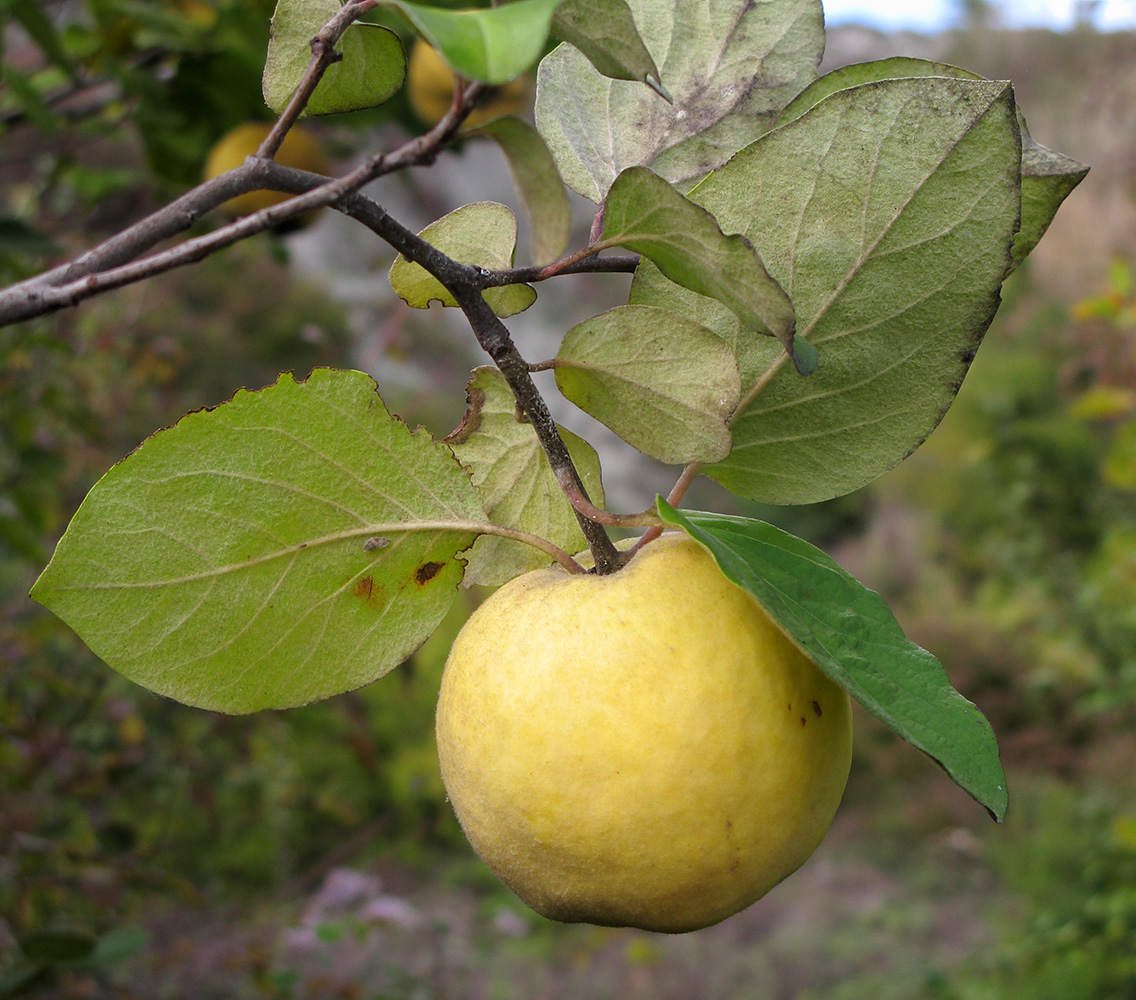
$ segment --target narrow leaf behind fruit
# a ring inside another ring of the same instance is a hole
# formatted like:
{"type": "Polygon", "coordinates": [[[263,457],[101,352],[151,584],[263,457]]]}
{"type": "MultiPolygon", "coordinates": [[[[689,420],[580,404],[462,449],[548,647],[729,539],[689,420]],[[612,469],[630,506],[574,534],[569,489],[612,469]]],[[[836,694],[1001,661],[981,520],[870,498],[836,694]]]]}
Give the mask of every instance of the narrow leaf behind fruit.
{"type": "Polygon", "coordinates": [[[908,639],[881,597],[855,580],[818,548],[763,521],[717,514],[676,510],[659,498],[659,515],[706,546],[728,578],[751,593],[817,665],[895,733],[936,760],[948,775],[1001,822],[1009,799],[994,732],[981,712],[953,688],[938,659],[908,639]]]}
{"type": "Polygon", "coordinates": [[[493,120],[466,134],[487,136],[497,142],[505,156],[516,188],[529,218],[532,230],[531,253],[534,264],[543,265],[556,260],[568,244],[571,231],[571,210],[567,194],[552,157],[538,132],[526,122],[516,117],[504,116],[493,120]]]}
{"type": "MultiPolygon", "coordinates": [[[[1087,174],[1089,168],[1084,164],[1047,148],[1036,141],[1030,133],[1020,109],[1017,114],[1022,144],[1022,202],[1020,230],[1014,240],[1013,253],[1015,268],[1032,251],[1048,227],[1061,203],[1087,174]]],[[[825,75],[808,87],[782,112],[777,124],[783,124],[799,117],[826,97],[841,90],[886,79],[940,76],[974,80],[984,79],[978,75],[949,64],[907,57],[896,57],[844,67],[825,75]]]]}
{"type": "MultiPolygon", "coordinates": [[[[386,102],[402,87],[405,78],[406,62],[400,40],[394,32],[376,25],[356,23],[349,27],[338,44],[344,58],[327,69],[301,116],[342,113],[375,107],[386,102]]],[[[279,0],[272,22],[272,31],[262,82],[263,95],[268,106],[279,115],[288,104],[311,60],[311,40],[341,9],[340,0],[279,0]]]]}
{"type": "Polygon", "coordinates": [[[31,595],[74,628],[94,652],[122,674],[152,690],[188,704],[234,714],[300,705],[361,686],[388,672],[428,637],[451,605],[463,570],[456,554],[471,545],[484,514],[467,475],[447,448],[389,415],[369,375],[318,369],[301,383],[285,373],[275,385],[255,393],[242,390],[223,406],[196,412],[149,439],[96,483],[78,511],[31,595]]]}
{"type": "MultiPolygon", "coordinates": [[[[418,234],[432,245],[458,262],[493,270],[512,266],[517,237],[516,219],[509,207],[493,202],[480,202],[460,207],[427,227],[418,234]]],[[[393,289],[409,306],[426,309],[433,300],[445,306],[456,307],[456,301],[440,282],[423,267],[399,255],[390,269],[389,278],[393,289]]],[[[507,317],[527,309],[536,299],[536,291],[526,283],[485,289],[483,296],[498,316],[507,317]]]]}
{"type": "Polygon", "coordinates": [[[452,10],[396,0],[386,0],[385,4],[402,12],[458,74],[468,79],[494,84],[503,84],[526,72],[539,58],[547,40],[553,13],[561,0],[517,0],[499,7],[465,10],[452,10]]]}
{"type": "Polygon", "coordinates": [[[716,460],[730,453],[731,437],[726,422],[740,397],[737,368],[728,345],[715,333],[677,314],[649,306],[621,306],[589,319],[567,331],[554,365],[558,387],[566,397],[642,452],[669,464],[716,460]]]}
{"type": "Polygon", "coordinates": [[[568,187],[599,204],[617,175],[629,166],[645,165],[684,190],[765,131],[783,107],[814,78],[825,40],[820,0],[709,0],[703,4],[680,0],[628,0],[634,19],[674,103],[641,84],[604,77],[577,48],[563,43],[540,63],[536,104],[536,123],[553,153],[568,187]]]}
{"type": "Polygon", "coordinates": [[[792,304],[782,287],[769,275],[749,240],[740,234],[725,236],[712,214],[679,193],[668,182],[645,167],[633,167],[622,172],[610,189],[605,201],[601,244],[624,246],[650,259],[670,280],[699,293],[717,299],[734,312],[745,330],[777,338],[788,352],[792,351],[795,324],[792,304]]]}
{"type": "Polygon", "coordinates": [[[581,51],[601,74],[614,79],[644,82],[666,99],[671,99],[660,78],[658,68],[638,32],[631,9],[624,0],[563,0],[553,18],[553,30],[556,35],[581,51]]]}
{"type": "Polygon", "coordinates": [[[1000,285],[1011,262],[1010,247],[1018,228],[1020,144],[1011,89],[1007,83],[940,78],[887,80],[834,93],[799,118],[753,142],[691,193],[691,199],[709,209],[725,231],[740,231],[752,241],[768,270],[792,298],[799,335],[819,349],[821,362],[815,373],[803,380],[769,339],[747,335],[731,310],[667,281],[649,262],[638,267],[630,300],[680,311],[721,334],[735,349],[742,378],[742,404],[732,424],[734,448],[727,460],[703,470],[728,488],[749,498],[780,504],[816,502],[858,489],[901,461],[923,441],[945,413],[998,306],[1000,285]]]}
{"type": "MultiPolygon", "coordinates": [[[[517,415],[516,401],[499,370],[491,367],[476,368],[467,386],[467,411],[461,425],[446,440],[457,457],[469,470],[491,523],[541,536],[569,552],[581,551],[587,544],[583,532],[548,463],[532,424],[517,415]]],[[[526,544],[486,534],[478,539],[468,555],[464,584],[498,586],[527,571],[549,565],[550,556],[526,544]]],[[[598,455],[586,441],[560,427],[562,437],[591,501],[602,508],[604,496],[598,455]]]]}

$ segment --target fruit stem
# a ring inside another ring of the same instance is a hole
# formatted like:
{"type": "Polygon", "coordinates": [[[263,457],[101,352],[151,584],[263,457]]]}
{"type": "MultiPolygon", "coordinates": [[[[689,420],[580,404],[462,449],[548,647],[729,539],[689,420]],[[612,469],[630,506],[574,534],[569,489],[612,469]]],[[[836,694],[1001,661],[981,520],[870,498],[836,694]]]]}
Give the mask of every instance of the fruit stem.
{"type": "MultiPolygon", "coordinates": [[[[669,505],[673,507],[677,506],[701,471],[702,463],[694,462],[687,465],[666,498],[669,505]]],[[[643,547],[660,536],[666,528],[656,523],[647,530],[630,551],[629,557],[643,547]]]]}

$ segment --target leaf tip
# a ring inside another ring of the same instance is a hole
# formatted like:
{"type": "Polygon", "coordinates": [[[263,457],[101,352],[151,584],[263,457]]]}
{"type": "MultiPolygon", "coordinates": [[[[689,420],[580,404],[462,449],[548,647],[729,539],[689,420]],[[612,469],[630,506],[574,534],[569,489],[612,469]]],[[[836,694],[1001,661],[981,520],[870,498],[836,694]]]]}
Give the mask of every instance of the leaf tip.
{"type": "Polygon", "coordinates": [[[674,101],[672,96],[659,78],[648,75],[643,82],[668,103],[673,105],[674,101]]]}
{"type": "Polygon", "coordinates": [[[803,376],[811,375],[817,368],[819,364],[819,354],[815,346],[806,340],[794,334],[790,342],[789,354],[798,372],[803,376]]]}

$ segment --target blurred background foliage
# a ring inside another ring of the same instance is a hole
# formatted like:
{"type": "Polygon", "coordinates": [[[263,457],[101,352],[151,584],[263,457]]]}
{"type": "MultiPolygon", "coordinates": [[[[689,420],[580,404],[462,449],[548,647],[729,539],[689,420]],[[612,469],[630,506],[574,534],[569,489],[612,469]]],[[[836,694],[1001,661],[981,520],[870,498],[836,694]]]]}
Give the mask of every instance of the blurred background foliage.
{"type": "MultiPolygon", "coordinates": [[[[784,887],[726,925],[682,938],[550,924],[531,915],[469,855],[438,779],[431,726],[437,682],[450,640],[478,595],[464,594],[447,622],[413,659],[381,682],[317,706],[241,719],[208,714],[155,697],[114,675],[25,595],[68,519],[97,477],[155,429],[287,370],[385,359],[419,366],[424,380],[391,400],[411,420],[432,420],[435,382],[459,400],[469,351],[433,319],[361,324],[353,307],[289,266],[294,237],[269,236],[77,310],[0,331],[0,997],[613,997],[991,1000],[1116,1000],[1136,995],[1136,225],[1136,41],[1130,36],[997,31],[977,21],[926,53],[1014,81],[1037,137],[1094,165],[1029,264],[1007,284],[1004,306],[947,420],[910,460],[870,488],[827,505],[757,512],[815,540],[887,597],[911,635],[941,656],[956,685],[989,714],[1001,738],[1015,798],[1005,827],[995,828],[923,759],[861,715],[853,777],[840,818],[818,857],[784,887]]],[[[271,0],[0,0],[0,281],[15,281],[87,247],[197,181],[208,147],[233,124],[266,116],[259,88],[271,0]]],[[[381,113],[320,123],[331,154],[345,159],[387,129],[412,126],[404,101],[381,113]]],[[[891,39],[875,36],[873,55],[892,55],[891,39]]],[[[405,196],[436,197],[425,178],[405,196]]]]}

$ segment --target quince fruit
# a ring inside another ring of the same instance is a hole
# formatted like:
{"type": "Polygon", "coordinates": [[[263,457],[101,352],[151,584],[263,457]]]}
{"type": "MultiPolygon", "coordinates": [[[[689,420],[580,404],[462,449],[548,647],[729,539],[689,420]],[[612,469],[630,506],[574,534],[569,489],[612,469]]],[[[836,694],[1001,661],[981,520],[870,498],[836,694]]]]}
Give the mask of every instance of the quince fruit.
{"type": "MultiPolygon", "coordinates": [[[[411,106],[418,117],[431,126],[437,123],[450,108],[454,91],[454,73],[434,47],[421,38],[416,38],[408,63],[407,77],[408,95],[411,106]]],[[[483,100],[465,119],[464,127],[475,127],[497,117],[524,114],[530,103],[530,87],[525,77],[519,77],[507,83],[489,90],[483,100]]]]}
{"type": "Polygon", "coordinates": [[[834,816],[850,770],[852,732],[850,698],[803,654],[752,596],[725,578],[706,549],[684,534],[666,534],[643,548],[622,570],[608,576],[571,575],[557,568],[533,571],[506,584],[476,610],[456,638],[442,677],[436,731],[443,781],[461,824],[476,851],[496,874],[539,913],[555,919],[678,933],[709,926],[750,905],[805,862],[822,840],[834,816]]]}
{"type": "MultiPolygon", "coordinates": [[[[212,148],[207,158],[204,173],[207,181],[239,166],[258,149],[272,127],[269,123],[251,122],[239,126],[224,135],[212,148]]],[[[274,159],[281,165],[323,174],[328,173],[329,165],[320,143],[311,132],[299,126],[293,126],[286,135],[274,159]]],[[[270,190],[257,190],[240,195],[223,203],[221,207],[227,214],[236,217],[247,215],[287,200],[294,196],[290,193],[270,190]]],[[[318,215],[317,211],[304,213],[298,220],[301,225],[308,225],[318,215]]]]}

